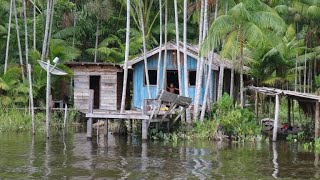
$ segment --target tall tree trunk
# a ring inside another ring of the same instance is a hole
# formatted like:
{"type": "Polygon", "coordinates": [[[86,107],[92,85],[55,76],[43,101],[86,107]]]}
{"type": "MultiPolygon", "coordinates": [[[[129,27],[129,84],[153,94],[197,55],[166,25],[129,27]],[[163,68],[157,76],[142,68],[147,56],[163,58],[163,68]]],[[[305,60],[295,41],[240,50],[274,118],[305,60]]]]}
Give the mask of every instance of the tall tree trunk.
{"type": "Polygon", "coordinates": [[[150,83],[149,78],[148,69],[146,53],[146,45],[145,34],[144,19],[142,11],[142,3],[141,1],[143,0],[139,0],[140,5],[139,9],[140,13],[141,23],[142,36],[143,44],[143,50],[144,62],[145,74],[147,86],[148,96],[149,99],[151,99],[150,83]]]}
{"type": "Polygon", "coordinates": [[[296,54],[295,65],[295,80],[294,91],[297,91],[297,87],[298,75],[297,68],[298,70],[297,66],[297,62],[298,54],[296,54]]]}
{"type": "MultiPolygon", "coordinates": [[[[211,82],[212,66],[211,68],[213,61],[213,60],[215,57],[216,59],[215,54],[213,49],[211,53],[210,53],[208,57],[209,57],[209,65],[208,74],[206,82],[204,97],[202,108],[200,116],[200,121],[203,121],[205,114],[207,102],[209,91],[208,93],[210,82],[211,82]]],[[[215,21],[218,15],[218,0],[216,0],[215,9],[215,15],[214,19],[215,21]]]]}
{"type": "Polygon", "coordinates": [[[126,92],[128,72],[128,66],[129,52],[130,34],[130,0],[127,0],[127,16],[126,33],[126,39],[125,56],[124,71],[123,88],[122,94],[121,107],[121,113],[124,113],[125,107],[126,96],[126,92]]]}
{"type": "MultiPolygon", "coordinates": [[[[184,0],[184,11],[183,20],[184,18],[183,27],[183,41],[184,47],[183,45],[184,61],[184,95],[187,97],[189,97],[189,91],[188,93],[189,87],[189,80],[188,67],[187,48],[187,0],[184,0]]],[[[190,110],[188,107],[186,110],[186,120],[189,124],[191,122],[190,111],[190,110]]]]}
{"type": "Polygon", "coordinates": [[[219,100],[223,93],[223,87],[224,83],[223,85],[224,81],[223,83],[224,77],[224,63],[222,59],[220,63],[219,73],[218,88],[218,95],[217,100],[219,100]]]}
{"type": "Polygon", "coordinates": [[[36,0],[34,0],[33,5],[34,5],[33,8],[33,49],[36,50],[36,0]]]}
{"type": "Polygon", "coordinates": [[[306,88],[307,74],[307,60],[306,55],[307,51],[306,53],[307,50],[305,50],[304,63],[304,88],[303,92],[306,93],[306,88]]]}
{"type": "Polygon", "coordinates": [[[168,0],[165,0],[165,30],[164,34],[165,40],[164,44],[165,48],[164,53],[163,70],[163,76],[162,74],[163,79],[162,86],[163,90],[166,90],[167,88],[166,80],[167,78],[166,79],[167,74],[166,73],[167,57],[167,41],[168,27],[167,29],[168,21],[168,0]]]}
{"type": "Polygon", "coordinates": [[[47,4],[46,21],[44,34],[43,43],[42,50],[41,59],[43,62],[46,56],[46,52],[48,44],[49,27],[50,23],[51,6],[52,0],[48,0],[47,3],[47,4]]]}
{"type": "Polygon", "coordinates": [[[177,57],[178,73],[179,92],[180,95],[184,94],[183,93],[182,86],[181,69],[180,49],[179,32],[178,17],[178,13],[177,0],[174,0],[174,4],[175,18],[175,23],[176,39],[177,57]]]}
{"type": "Polygon", "coordinates": [[[27,20],[26,5],[26,0],[23,0],[23,12],[24,22],[25,40],[25,55],[26,65],[28,65],[29,64],[28,59],[28,50],[29,52],[28,43],[28,31],[27,20]]]}
{"type": "Polygon", "coordinates": [[[4,71],[4,75],[7,71],[8,60],[9,54],[10,39],[11,31],[11,26],[12,16],[12,12],[13,0],[11,0],[10,3],[9,21],[7,35],[7,40],[6,49],[5,60],[4,71]]]}
{"type": "Polygon", "coordinates": [[[234,62],[232,62],[231,74],[230,81],[230,96],[232,100],[234,97],[234,72],[235,74],[234,67],[234,62]]]}
{"type": "Polygon", "coordinates": [[[53,21],[54,10],[55,0],[52,0],[51,8],[50,23],[49,32],[48,39],[48,43],[47,50],[46,53],[48,57],[49,55],[50,47],[50,43],[52,31],[53,21]]]}
{"type": "Polygon", "coordinates": [[[15,19],[15,23],[17,38],[18,47],[19,55],[19,60],[21,68],[21,72],[23,81],[25,80],[25,75],[24,71],[23,58],[21,44],[20,37],[20,33],[18,21],[17,12],[16,4],[16,0],[13,0],[13,7],[15,19]]]}
{"type": "Polygon", "coordinates": [[[244,56],[243,58],[244,42],[244,35],[242,31],[242,29],[240,29],[240,105],[243,109],[244,105],[244,89],[243,72],[243,60],[244,56]]]}
{"type": "Polygon", "coordinates": [[[162,87],[160,85],[160,72],[162,52],[162,32],[163,34],[162,29],[162,0],[159,0],[160,16],[159,15],[160,21],[159,19],[160,23],[160,35],[159,50],[158,62],[157,71],[157,94],[158,94],[160,89],[162,89],[162,87]]]}
{"type": "MultiPolygon", "coordinates": [[[[195,94],[194,101],[193,116],[193,120],[197,120],[199,113],[199,105],[201,92],[202,74],[202,70],[200,75],[200,69],[202,69],[203,61],[203,59],[200,55],[200,48],[199,47],[198,57],[197,67],[196,84],[195,94]]],[[[197,46],[201,47],[200,46],[202,42],[204,36],[205,38],[204,31],[204,17],[203,19],[204,13],[204,0],[201,0],[200,14],[199,33],[199,45],[197,46]]]]}
{"type": "Polygon", "coordinates": [[[95,46],[95,47],[94,62],[97,62],[97,51],[98,47],[99,35],[99,27],[100,21],[98,17],[97,22],[96,31],[95,46]]]}

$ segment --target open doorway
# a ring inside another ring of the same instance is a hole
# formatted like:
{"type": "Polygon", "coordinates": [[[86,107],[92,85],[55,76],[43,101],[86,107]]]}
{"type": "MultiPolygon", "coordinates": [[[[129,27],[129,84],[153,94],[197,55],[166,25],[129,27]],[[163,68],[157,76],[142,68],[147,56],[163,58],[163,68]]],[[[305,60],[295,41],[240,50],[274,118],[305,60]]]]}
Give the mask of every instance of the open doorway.
{"type": "MultiPolygon", "coordinates": [[[[179,88],[178,74],[178,70],[167,70],[166,75],[166,87],[169,87],[171,83],[172,84],[173,84],[175,88],[179,88]]],[[[175,90],[175,93],[178,94],[179,94],[179,90],[175,90]]]]}
{"type": "Polygon", "coordinates": [[[93,108],[95,109],[99,109],[100,107],[100,76],[90,76],[90,90],[91,88],[94,92],[94,97],[93,108]]]}

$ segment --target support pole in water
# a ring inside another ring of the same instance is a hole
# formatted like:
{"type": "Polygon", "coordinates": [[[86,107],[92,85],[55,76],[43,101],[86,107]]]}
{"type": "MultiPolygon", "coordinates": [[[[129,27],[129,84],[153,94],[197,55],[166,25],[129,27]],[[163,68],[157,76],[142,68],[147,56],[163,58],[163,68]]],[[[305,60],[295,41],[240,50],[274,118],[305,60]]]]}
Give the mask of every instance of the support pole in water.
{"type": "Polygon", "coordinates": [[[315,111],[315,138],[316,140],[319,136],[319,102],[316,102],[315,111]]]}
{"type": "Polygon", "coordinates": [[[68,109],[67,104],[65,104],[65,108],[64,117],[64,129],[66,127],[67,115],[68,109]]]}
{"type": "Polygon", "coordinates": [[[104,135],[107,139],[108,137],[108,132],[109,134],[108,129],[108,119],[106,119],[104,125],[104,135]]]}
{"type": "Polygon", "coordinates": [[[46,135],[48,139],[49,137],[49,131],[50,115],[50,87],[51,89],[50,84],[50,60],[47,60],[47,78],[46,95],[46,135]]]}
{"type": "MultiPolygon", "coordinates": [[[[93,90],[89,90],[89,98],[88,109],[88,113],[92,113],[93,111],[93,102],[94,92],[93,90]]],[[[91,140],[92,138],[92,118],[89,118],[87,121],[87,140],[91,140]]]]}
{"type": "Polygon", "coordinates": [[[27,67],[28,73],[29,89],[29,97],[30,101],[29,99],[30,104],[29,105],[29,109],[31,110],[32,124],[32,132],[33,136],[35,133],[35,129],[34,114],[34,109],[33,94],[32,85],[31,70],[31,66],[29,63],[27,67]]]}
{"type": "Polygon", "coordinates": [[[142,120],[142,140],[147,140],[147,133],[148,121],[146,120],[142,120]]]}
{"type": "Polygon", "coordinates": [[[274,120],[273,135],[273,141],[276,141],[277,140],[277,136],[278,122],[279,111],[279,107],[280,101],[279,103],[280,99],[280,95],[278,94],[276,95],[275,108],[275,116],[274,120]]]}
{"type": "Polygon", "coordinates": [[[256,92],[255,97],[255,112],[257,120],[258,118],[259,113],[258,115],[259,112],[259,108],[258,104],[259,100],[258,102],[259,98],[259,96],[258,92],[256,92]]]}

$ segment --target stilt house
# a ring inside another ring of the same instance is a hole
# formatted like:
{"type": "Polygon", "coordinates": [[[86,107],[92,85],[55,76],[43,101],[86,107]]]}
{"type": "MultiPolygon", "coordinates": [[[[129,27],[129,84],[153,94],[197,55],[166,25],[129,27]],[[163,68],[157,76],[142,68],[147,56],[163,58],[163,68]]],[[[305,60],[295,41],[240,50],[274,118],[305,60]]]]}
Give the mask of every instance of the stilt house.
{"type": "MultiPolygon", "coordinates": [[[[179,86],[178,75],[178,70],[177,47],[175,42],[169,42],[166,47],[162,46],[151,50],[146,53],[148,73],[149,77],[151,96],[151,98],[156,98],[157,89],[157,85],[159,82],[159,88],[169,90],[166,88],[172,84],[177,88],[180,87],[179,91],[177,89],[176,93],[180,93],[178,92],[182,90],[182,94],[184,94],[184,63],[183,44],[181,43],[179,44],[180,48],[180,54],[181,72],[182,84],[183,85],[179,86]],[[159,52],[161,52],[160,64],[160,68],[158,69],[159,52]],[[160,77],[159,81],[157,81],[157,71],[160,71],[160,77]],[[165,47],[167,50],[167,54],[165,57],[165,47]],[[166,58],[166,66],[163,65],[166,58]]],[[[128,65],[132,72],[133,77],[132,79],[133,89],[132,106],[135,108],[141,109],[143,104],[143,100],[149,98],[148,96],[147,81],[146,83],[144,64],[144,58],[143,54],[129,61],[128,65]]],[[[189,98],[190,96],[193,100],[195,96],[196,75],[198,56],[198,50],[197,46],[187,45],[187,59],[188,77],[189,81],[188,84],[188,88],[189,98]]],[[[215,83],[214,73],[212,73],[210,91],[209,96],[213,101],[213,97],[215,92],[216,81],[215,83]]],[[[200,103],[202,103],[204,94],[205,84],[205,80],[203,80],[202,85],[201,92],[200,103]]],[[[210,67],[214,70],[218,70],[217,66],[213,65],[210,67]]],[[[206,59],[204,63],[209,63],[206,59]]]]}

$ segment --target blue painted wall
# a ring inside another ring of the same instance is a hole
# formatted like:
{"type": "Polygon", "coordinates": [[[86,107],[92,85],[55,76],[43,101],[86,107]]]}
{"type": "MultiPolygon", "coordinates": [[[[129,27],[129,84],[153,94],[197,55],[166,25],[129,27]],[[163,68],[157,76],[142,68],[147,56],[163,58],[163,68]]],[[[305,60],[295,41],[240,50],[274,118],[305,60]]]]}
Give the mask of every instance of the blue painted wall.
{"type": "MultiPolygon", "coordinates": [[[[133,65],[133,97],[132,102],[134,107],[137,108],[142,109],[143,101],[144,99],[148,99],[148,92],[147,87],[144,83],[144,61],[140,61],[140,62],[133,65]]],[[[168,51],[167,56],[166,70],[177,70],[177,66],[173,61],[173,51],[168,51]]],[[[148,70],[155,70],[157,69],[158,61],[158,54],[152,56],[147,59],[148,70]]],[[[196,70],[197,66],[197,60],[192,57],[188,56],[188,70],[196,70]]],[[[164,51],[163,50],[162,54],[160,70],[160,88],[162,87],[163,79],[164,81],[163,72],[164,51]]],[[[150,85],[151,96],[153,97],[150,97],[155,99],[157,90],[156,89],[156,85],[150,85]]],[[[193,98],[194,100],[195,94],[195,86],[190,86],[189,89],[189,97],[193,98]]],[[[205,84],[205,80],[203,80],[201,92],[201,97],[200,103],[202,103],[203,98],[204,94],[205,84]]],[[[183,70],[184,72],[183,63],[182,66],[182,70],[181,68],[182,76],[182,90],[184,90],[184,75],[183,70]]],[[[215,88],[214,79],[214,73],[212,73],[212,78],[211,78],[213,86],[213,92],[215,88]]],[[[183,54],[181,53],[182,57],[180,58],[183,59],[183,54]]]]}

